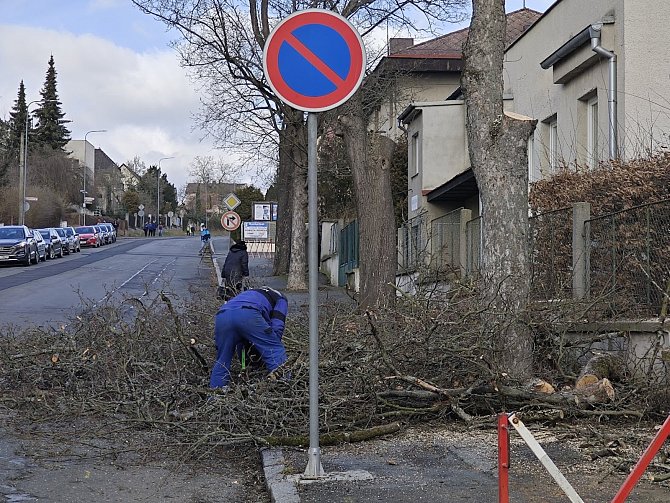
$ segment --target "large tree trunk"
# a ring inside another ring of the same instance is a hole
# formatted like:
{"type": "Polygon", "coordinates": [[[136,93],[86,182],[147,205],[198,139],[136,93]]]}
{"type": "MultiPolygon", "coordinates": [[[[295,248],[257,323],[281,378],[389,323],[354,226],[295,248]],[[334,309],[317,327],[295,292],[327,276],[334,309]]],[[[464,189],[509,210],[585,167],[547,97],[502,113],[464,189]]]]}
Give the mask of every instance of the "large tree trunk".
{"type": "Polygon", "coordinates": [[[307,233],[306,226],[307,190],[307,129],[302,112],[286,113],[285,119],[291,122],[293,134],[290,140],[291,146],[291,157],[293,161],[293,167],[291,187],[292,196],[291,207],[292,214],[291,219],[292,224],[291,235],[291,246],[287,284],[287,290],[306,290],[308,286],[307,281],[306,242],[307,233]]]}
{"type": "Polygon", "coordinates": [[[273,275],[287,275],[289,268],[291,241],[292,215],[292,175],[294,171],[294,165],[292,157],[292,137],[295,131],[286,124],[279,134],[279,165],[277,175],[278,213],[276,225],[275,253],[273,267],[273,275]]]}
{"type": "Polygon", "coordinates": [[[482,207],[482,275],[484,282],[484,301],[490,304],[488,315],[489,327],[498,356],[496,363],[497,370],[519,381],[532,375],[532,333],[520,318],[528,300],[530,284],[528,202],[527,143],[537,121],[513,118],[503,113],[503,62],[506,24],[504,0],[473,0],[473,15],[469,34],[464,53],[464,65],[462,84],[467,110],[467,130],[471,163],[479,188],[482,207]]]}
{"type": "Polygon", "coordinates": [[[367,117],[362,112],[360,93],[356,93],[351,99],[350,113],[340,118],[348,156],[353,175],[360,237],[359,242],[360,301],[361,307],[389,305],[393,301],[396,268],[397,267],[394,212],[391,188],[391,161],[394,149],[394,142],[389,138],[367,130],[367,117]]]}

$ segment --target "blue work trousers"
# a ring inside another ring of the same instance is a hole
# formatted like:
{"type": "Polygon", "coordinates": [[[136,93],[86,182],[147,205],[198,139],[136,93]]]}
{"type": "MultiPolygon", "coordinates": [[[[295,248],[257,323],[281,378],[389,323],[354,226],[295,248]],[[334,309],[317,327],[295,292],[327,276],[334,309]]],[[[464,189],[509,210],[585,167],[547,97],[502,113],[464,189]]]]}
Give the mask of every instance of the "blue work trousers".
{"type": "Polygon", "coordinates": [[[230,379],[230,371],[232,360],[238,346],[246,342],[253,344],[270,373],[287,361],[286,351],[279,337],[276,336],[271,327],[258,310],[252,308],[240,307],[238,308],[225,309],[216,315],[214,333],[217,352],[217,358],[213,366],[210,379],[210,388],[217,388],[226,386],[230,379]]]}

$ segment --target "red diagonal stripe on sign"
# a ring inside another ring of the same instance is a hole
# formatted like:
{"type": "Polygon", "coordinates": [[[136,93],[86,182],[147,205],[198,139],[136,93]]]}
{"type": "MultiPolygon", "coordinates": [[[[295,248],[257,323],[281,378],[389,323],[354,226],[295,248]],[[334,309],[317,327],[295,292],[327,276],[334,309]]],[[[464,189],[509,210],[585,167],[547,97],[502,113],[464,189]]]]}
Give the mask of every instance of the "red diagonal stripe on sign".
{"type": "Polygon", "coordinates": [[[338,88],[344,85],[345,81],[338,76],[334,71],[307,47],[299,41],[296,37],[291,34],[286,36],[285,41],[292,47],[311,64],[329,80],[338,88]]]}

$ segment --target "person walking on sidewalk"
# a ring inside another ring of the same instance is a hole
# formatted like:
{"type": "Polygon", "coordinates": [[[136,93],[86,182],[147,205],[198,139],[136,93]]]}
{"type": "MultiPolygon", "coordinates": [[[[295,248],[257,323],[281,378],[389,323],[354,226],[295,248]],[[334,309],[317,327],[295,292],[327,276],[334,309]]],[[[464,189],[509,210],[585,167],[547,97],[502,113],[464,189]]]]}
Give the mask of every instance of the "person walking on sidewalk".
{"type": "Polygon", "coordinates": [[[232,245],[225,259],[222,271],[222,276],[224,291],[223,300],[227,301],[242,291],[244,278],[249,276],[248,259],[248,254],[246,244],[242,239],[232,245]]]}
{"type": "Polygon", "coordinates": [[[206,224],[201,224],[201,230],[200,234],[201,240],[201,247],[198,255],[202,255],[205,249],[205,248],[210,246],[209,242],[211,238],[211,235],[209,229],[204,225],[206,224]]]}
{"type": "Polygon", "coordinates": [[[211,371],[210,388],[225,388],[230,380],[230,369],[234,354],[250,346],[258,354],[270,373],[270,377],[277,377],[279,370],[287,361],[287,355],[282,340],[288,308],[287,298],[280,292],[267,286],[242,292],[221,306],[215,318],[214,335],[217,352],[217,357],[211,371]]]}

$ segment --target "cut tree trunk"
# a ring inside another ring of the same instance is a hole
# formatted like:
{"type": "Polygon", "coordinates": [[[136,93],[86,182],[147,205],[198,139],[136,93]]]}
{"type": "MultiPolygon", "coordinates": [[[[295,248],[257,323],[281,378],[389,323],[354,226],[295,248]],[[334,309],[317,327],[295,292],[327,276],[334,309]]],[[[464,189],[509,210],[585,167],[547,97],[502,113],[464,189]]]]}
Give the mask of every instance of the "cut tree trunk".
{"type": "Polygon", "coordinates": [[[464,54],[464,65],[462,84],[467,110],[466,124],[471,164],[479,188],[482,210],[482,261],[483,301],[490,307],[486,315],[487,330],[492,338],[496,352],[495,370],[517,381],[526,381],[532,374],[533,353],[533,336],[522,318],[529,297],[530,281],[528,202],[527,142],[535,127],[537,121],[503,112],[503,61],[506,25],[504,2],[500,0],[473,0],[473,16],[464,54]]]}

